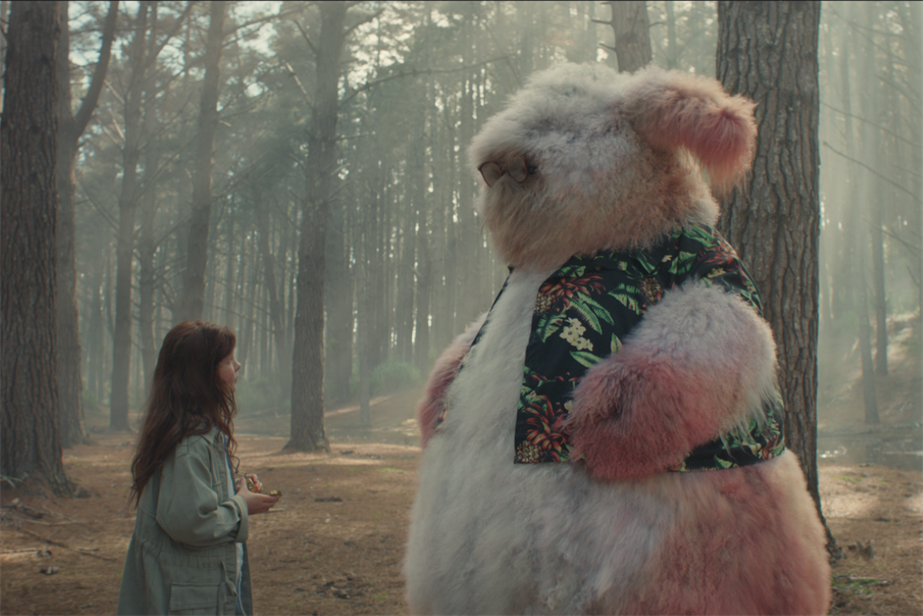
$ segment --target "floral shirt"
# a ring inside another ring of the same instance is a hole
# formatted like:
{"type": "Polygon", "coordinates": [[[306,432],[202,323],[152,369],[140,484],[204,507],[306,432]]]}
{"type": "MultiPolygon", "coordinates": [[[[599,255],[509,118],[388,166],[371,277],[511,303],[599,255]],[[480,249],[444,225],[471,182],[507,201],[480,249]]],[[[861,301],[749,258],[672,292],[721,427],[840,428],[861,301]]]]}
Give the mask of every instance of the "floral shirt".
{"type": "MultiPolygon", "coordinates": [[[[717,285],[739,294],[761,314],[762,309],[757,289],[732,248],[715,229],[700,224],[675,229],[661,244],[647,250],[599,253],[591,257],[573,257],[546,280],[538,291],[527,350],[515,431],[515,463],[565,462],[571,460],[569,438],[562,428],[562,420],[568,415],[572,393],[588,369],[621,348],[622,341],[641,321],[648,308],[660,301],[664,292],[692,279],[709,286],[717,285]]],[[[782,401],[780,395],[764,403],[766,421],[751,420],[747,429],[737,429],[695,449],[675,471],[709,470],[748,465],[777,456],[784,450],[781,422],[782,401]]]]}

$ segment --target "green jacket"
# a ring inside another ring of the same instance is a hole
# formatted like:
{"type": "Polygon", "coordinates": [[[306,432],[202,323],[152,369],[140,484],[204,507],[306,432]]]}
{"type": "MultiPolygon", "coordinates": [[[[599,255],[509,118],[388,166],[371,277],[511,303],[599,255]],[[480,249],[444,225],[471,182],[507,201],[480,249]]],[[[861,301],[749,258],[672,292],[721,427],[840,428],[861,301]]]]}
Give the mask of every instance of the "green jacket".
{"type": "MultiPolygon", "coordinates": [[[[214,427],[208,434],[189,437],[181,441],[162,467],[151,478],[141,495],[133,534],[129,546],[122,578],[117,610],[117,614],[235,614],[237,567],[235,542],[245,543],[248,533],[248,510],[245,500],[239,495],[228,498],[228,477],[226,451],[218,430],[214,427]]],[[[249,569],[244,549],[241,596],[244,613],[252,614],[249,569]]]]}

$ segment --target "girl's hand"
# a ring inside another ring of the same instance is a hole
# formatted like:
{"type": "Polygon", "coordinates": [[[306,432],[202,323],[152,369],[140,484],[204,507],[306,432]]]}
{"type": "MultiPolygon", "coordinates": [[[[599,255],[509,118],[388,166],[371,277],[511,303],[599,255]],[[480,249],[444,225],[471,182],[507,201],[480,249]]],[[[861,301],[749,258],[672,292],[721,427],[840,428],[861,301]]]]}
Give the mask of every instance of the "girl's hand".
{"type": "MultiPolygon", "coordinates": [[[[248,514],[251,515],[268,511],[279,501],[280,496],[270,496],[250,491],[247,486],[244,478],[239,478],[235,483],[238,495],[242,496],[247,504],[248,510],[248,514]]],[[[262,488],[261,484],[256,483],[256,487],[262,488]]]]}
{"type": "Polygon", "coordinates": [[[246,485],[251,492],[262,493],[263,487],[256,474],[246,474],[245,476],[239,477],[235,480],[235,492],[239,491],[242,483],[246,482],[246,485]]]}

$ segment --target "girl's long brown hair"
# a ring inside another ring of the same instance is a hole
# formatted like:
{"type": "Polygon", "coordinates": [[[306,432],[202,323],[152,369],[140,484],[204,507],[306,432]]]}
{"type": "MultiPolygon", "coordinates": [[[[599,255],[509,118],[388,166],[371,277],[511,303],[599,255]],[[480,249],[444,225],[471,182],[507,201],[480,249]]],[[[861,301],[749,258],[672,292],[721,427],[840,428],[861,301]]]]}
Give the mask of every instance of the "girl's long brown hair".
{"type": "Polygon", "coordinates": [[[180,442],[188,436],[208,433],[214,425],[228,438],[228,450],[231,455],[237,447],[233,434],[233,419],[237,410],[234,394],[218,376],[218,365],[233,353],[237,339],[231,329],[200,321],[180,323],[165,336],[154,372],[150,396],[147,402],[143,426],[139,435],[137,449],[131,465],[133,480],[129,496],[138,505],[144,488],[152,476],[164,463],[180,442]]]}

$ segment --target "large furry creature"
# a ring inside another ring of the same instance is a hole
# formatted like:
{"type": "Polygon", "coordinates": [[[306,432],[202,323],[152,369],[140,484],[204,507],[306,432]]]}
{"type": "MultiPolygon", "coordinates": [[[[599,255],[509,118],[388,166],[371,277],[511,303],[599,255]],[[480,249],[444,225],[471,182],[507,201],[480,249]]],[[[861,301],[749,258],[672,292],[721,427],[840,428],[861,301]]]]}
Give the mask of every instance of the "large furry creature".
{"type": "Polygon", "coordinates": [[[562,65],[536,75],[475,137],[468,156],[484,177],[479,205],[499,254],[512,266],[510,276],[487,315],[456,340],[437,362],[418,410],[424,446],[404,568],[409,608],[414,614],[823,614],[830,603],[829,571],[822,528],[795,456],[783,447],[773,334],[761,316],[759,295],[731,247],[714,230],[719,208],[710,190],[738,183],[750,164],[756,136],[752,101],[726,95],[715,80],[651,68],[626,77],[598,65],[562,65]]]}

